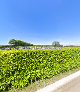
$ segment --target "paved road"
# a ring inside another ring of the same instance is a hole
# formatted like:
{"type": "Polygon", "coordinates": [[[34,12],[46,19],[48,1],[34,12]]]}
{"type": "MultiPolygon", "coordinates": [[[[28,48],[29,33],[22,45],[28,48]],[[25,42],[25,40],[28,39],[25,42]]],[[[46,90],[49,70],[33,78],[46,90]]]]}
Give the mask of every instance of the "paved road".
{"type": "Polygon", "coordinates": [[[67,88],[68,89],[64,89],[63,92],[80,92],[80,78],[76,78],[78,79],[74,81],[71,81],[73,82],[69,84],[67,88]]]}
{"type": "Polygon", "coordinates": [[[77,72],[66,77],[48,86],[44,88],[37,91],[38,92],[80,92],[80,71],[77,72]]]}

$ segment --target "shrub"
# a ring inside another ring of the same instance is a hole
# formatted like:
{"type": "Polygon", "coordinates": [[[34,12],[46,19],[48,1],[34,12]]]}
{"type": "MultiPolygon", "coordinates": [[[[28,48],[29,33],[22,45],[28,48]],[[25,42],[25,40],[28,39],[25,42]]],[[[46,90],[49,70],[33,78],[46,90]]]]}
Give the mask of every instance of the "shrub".
{"type": "Polygon", "coordinates": [[[0,51],[0,83],[1,81],[0,86],[0,91],[4,91],[8,90],[12,87],[17,88],[22,88],[26,86],[30,83],[31,79],[34,81],[36,77],[37,80],[42,79],[51,78],[51,77],[56,75],[62,72],[65,72],[70,70],[76,68],[80,67],[80,51],[79,47],[77,50],[77,48],[73,48],[73,49],[56,50],[53,51],[49,50],[34,50],[36,51],[32,50],[27,50],[29,51],[23,50],[18,50],[14,51],[16,50],[4,51],[0,51]]]}

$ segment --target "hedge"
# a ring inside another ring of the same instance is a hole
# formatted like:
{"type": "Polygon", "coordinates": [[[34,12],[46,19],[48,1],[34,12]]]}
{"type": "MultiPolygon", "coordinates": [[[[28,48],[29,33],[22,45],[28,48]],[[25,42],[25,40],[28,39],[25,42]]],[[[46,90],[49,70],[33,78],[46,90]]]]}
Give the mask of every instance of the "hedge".
{"type": "Polygon", "coordinates": [[[75,68],[79,68],[80,66],[80,48],[74,48],[72,49],[55,50],[16,50],[4,51],[0,51],[0,91],[6,91],[13,87],[14,88],[22,88],[27,86],[28,84],[29,86],[31,79],[34,83],[36,77],[36,80],[44,79],[53,77],[54,76],[60,73],[65,72],[71,70],[75,68]]]}

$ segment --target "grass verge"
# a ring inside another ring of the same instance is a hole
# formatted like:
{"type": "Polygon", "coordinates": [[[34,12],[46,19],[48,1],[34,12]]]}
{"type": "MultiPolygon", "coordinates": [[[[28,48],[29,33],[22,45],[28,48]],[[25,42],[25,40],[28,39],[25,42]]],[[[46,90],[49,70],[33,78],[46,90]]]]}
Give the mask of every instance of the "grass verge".
{"type": "Polygon", "coordinates": [[[44,80],[40,80],[35,82],[20,90],[19,89],[15,89],[13,88],[9,91],[7,92],[34,92],[44,87],[46,87],[46,86],[51,84],[67,76],[80,70],[80,68],[76,68],[78,69],[74,69],[64,73],[61,73],[57,75],[52,77],[52,78],[44,80]]]}

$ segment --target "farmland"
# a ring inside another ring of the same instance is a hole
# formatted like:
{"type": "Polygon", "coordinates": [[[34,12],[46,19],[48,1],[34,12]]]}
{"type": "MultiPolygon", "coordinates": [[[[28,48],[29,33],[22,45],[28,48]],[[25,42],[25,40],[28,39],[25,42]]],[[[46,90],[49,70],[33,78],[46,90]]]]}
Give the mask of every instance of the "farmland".
{"type": "Polygon", "coordinates": [[[52,78],[52,77],[61,73],[66,72],[70,70],[75,69],[80,67],[80,48],[64,48],[60,50],[7,50],[9,51],[5,50],[3,52],[1,49],[0,54],[0,82],[1,80],[0,87],[0,91],[5,91],[10,90],[11,87],[20,89],[20,88],[27,87],[30,83],[32,79],[33,83],[35,80],[36,78],[36,80],[47,79],[52,78]]]}

